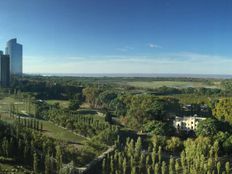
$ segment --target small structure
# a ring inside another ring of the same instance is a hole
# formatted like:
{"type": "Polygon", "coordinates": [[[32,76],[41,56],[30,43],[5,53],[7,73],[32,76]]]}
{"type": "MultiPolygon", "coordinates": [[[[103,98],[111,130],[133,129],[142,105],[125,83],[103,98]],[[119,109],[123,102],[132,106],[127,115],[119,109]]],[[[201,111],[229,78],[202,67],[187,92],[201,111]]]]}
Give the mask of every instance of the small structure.
{"type": "Polygon", "coordinates": [[[188,117],[180,117],[176,116],[174,122],[173,121],[174,127],[178,130],[183,130],[188,131],[192,130],[194,131],[196,129],[199,122],[206,119],[207,118],[201,117],[199,117],[196,115],[188,117]]]}

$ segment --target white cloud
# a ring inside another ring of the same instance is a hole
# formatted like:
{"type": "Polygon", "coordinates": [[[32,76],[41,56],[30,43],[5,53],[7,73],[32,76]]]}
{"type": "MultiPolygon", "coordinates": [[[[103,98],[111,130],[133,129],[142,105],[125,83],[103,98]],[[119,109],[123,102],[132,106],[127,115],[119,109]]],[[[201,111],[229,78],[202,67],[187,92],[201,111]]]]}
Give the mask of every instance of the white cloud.
{"type": "Polygon", "coordinates": [[[163,48],[159,45],[150,43],[150,44],[147,45],[151,48],[163,48]]]}
{"type": "Polygon", "coordinates": [[[29,73],[183,73],[192,74],[190,73],[199,74],[232,74],[232,57],[227,57],[215,55],[210,55],[187,52],[180,52],[178,53],[169,54],[164,54],[157,56],[134,56],[112,55],[101,56],[77,57],[58,57],[54,58],[42,57],[25,57],[24,62],[24,72],[29,73]]]}

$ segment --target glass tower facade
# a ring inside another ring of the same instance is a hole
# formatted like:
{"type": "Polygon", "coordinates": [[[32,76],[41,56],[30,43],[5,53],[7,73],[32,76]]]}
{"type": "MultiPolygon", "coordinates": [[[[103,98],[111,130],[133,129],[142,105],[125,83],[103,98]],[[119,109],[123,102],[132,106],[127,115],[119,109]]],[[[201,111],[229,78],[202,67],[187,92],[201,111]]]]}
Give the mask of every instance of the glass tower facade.
{"type": "Polygon", "coordinates": [[[8,87],[10,84],[10,59],[9,55],[4,55],[0,53],[1,54],[0,57],[0,85],[3,87],[8,87]]]}
{"type": "Polygon", "coordinates": [[[16,39],[12,39],[8,41],[6,46],[5,53],[5,54],[10,56],[10,73],[16,75],[22,75],[23,71],[23,65],[22,61],[23,51],[23,47],[22,45],[17,43],[17,39],[15,38],[16,39]]]}

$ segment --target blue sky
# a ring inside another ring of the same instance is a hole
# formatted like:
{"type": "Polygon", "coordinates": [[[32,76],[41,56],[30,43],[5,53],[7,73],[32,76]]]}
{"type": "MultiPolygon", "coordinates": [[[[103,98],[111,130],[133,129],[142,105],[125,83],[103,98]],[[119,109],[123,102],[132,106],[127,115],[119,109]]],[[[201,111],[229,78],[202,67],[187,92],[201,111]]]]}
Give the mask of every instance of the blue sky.
{"type": "Polygon", "coordinates": [[[1,2],[0,19],[0,49],[4,50],[6,41],[17,36],[18,42],[24,45],[24,72],[29,73],[146,73],[163,73],[232,74],[232,0],[19,0],[8,0],[1,2]]]}

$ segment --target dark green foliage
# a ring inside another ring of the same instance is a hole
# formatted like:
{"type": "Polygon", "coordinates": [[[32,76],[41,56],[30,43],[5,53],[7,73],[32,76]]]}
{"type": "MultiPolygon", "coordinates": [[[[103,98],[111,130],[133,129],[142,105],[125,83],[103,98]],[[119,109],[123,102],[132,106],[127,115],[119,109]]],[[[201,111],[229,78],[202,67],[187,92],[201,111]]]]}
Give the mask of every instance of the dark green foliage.
{"type": "Polygon", "coordinates": [[[76,99],[71,99],[69,103],[69,109],[72,110],[76,110],[80,108],[81,101],[80,101],[76,99]]]}
{"type": "Polygon", "coordinates": [[[175,128],[174,128],[172,123],[167,123],[159,121],[154,120],[152,121],[148,121],[145,125],[144,123],[143,128],[144,132],[151,134],[166,136],[169,136],[174,134],[175,132],[175,128]]]}
{"type": "Polygon", "coordinates": [[[200,121],[197,127],[196,133],[199,137],[199,135],[206,136],[210,136],[214,135],[218,132],[220,127],[219,126],[219,122],[217,120],[210,118],[208,118],[205,120],[200,121]]]}

